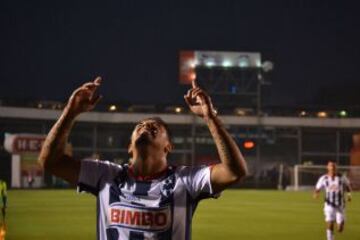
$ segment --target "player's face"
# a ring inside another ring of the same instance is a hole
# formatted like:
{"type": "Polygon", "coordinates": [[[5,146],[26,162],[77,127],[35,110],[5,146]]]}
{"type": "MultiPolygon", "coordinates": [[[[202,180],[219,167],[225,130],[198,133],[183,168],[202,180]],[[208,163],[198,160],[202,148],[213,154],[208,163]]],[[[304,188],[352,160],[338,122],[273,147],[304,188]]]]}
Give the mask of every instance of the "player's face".
{"type": "Polygon", "coordinates": [[[327,166],[328,173],[331,174],[335,174],[336,172],[336,164],[333,162],[329,162],[327,166]]]}
{"type": "Polygon", "coordinates": [[[152,146],[156,148],[163,149],[165,149],[170,143],[168,135],[166,130],[164,126],[159,122],[155,120],[144,120],[137,124],[132,134],[131,143],[131,147],[135,147],[136,148],[144,146],[152,146]]]}

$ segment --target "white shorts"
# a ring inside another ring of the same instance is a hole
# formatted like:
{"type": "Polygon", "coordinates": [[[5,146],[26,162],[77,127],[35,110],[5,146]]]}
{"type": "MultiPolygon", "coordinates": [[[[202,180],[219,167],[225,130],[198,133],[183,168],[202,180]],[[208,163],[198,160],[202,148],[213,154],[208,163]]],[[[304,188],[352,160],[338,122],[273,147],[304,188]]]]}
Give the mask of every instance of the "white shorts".
{"type": "Polygon", "coordinates": [[[333,207],[329,205],[325,204],[324,209],[325,221],[327,222],[331,222],[336,221],[337,224],[339,224],[345,221],[345,212],[344,208],[338,207],[333,207]]]}

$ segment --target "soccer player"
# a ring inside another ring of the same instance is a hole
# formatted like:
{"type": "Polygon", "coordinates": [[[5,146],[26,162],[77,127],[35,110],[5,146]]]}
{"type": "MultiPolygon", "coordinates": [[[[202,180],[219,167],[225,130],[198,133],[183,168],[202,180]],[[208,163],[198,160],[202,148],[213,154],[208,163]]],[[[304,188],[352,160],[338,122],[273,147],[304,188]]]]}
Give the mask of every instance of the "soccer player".
{"type": "Polygon", "coordinates": [[[348,201],[351,201],[351,188],[349,180],[344,176],[338,173],[337,174],[336,163],[329,161],[327,165],[327,174],[321,176],[318,181],[315,188],[314,193],[314,198],[318,198],[321,189],[325,188],[325,195],[324,212],[326,224],[326,230],[327,240],[334,240],[334,226],[336,222],[338,232],[342,232],[344,229],[345,217],[345,196],[348,201]],[[347,192],[346,197],[345,192],[347,192]]]}
{"type": "Polygon", "coordinates": [[[5,225],[6,210],[7,204],[7,186],[6,182],[0,179],[0,194],[2,201],[2,205],[1,209],[2,215],[2,220],[5,225]]]}
{"type": "Polygon", "coordinates": [[[100,99],[96,92],[101,83],[101,78],[97,78],[92,82],[86,83],[73,92],[62,114],[50,131],[43,145],[39,158],[39,163],[48,171],[78,186],[78,190],[90,192],[97,197],[97,238],[102,240],[119,239],[170,239],[183,240],[191,238],[191,222],[193,214],[199,201],[206,198],[215,197],[227,187],[243,178],[247,173],[246,163],[237,145],[225,128],[216,114],[209,96],[193,82],[193,86],[184,97],[191,111],[202,119],[208,127],[216,145],[221,162],[211,166],[194,167],[180,166],[175,167],[167,165],[167,156],[173,149],[170,132],[165,122],[159,118],[150,118],[140,121],[133,130],[128,150],[131,157],[129,164],[117,165],[108,161],[90,160],[77,161],[64,153],[65,145],[75,119],[80,113],[92,110],[100,99]]]}

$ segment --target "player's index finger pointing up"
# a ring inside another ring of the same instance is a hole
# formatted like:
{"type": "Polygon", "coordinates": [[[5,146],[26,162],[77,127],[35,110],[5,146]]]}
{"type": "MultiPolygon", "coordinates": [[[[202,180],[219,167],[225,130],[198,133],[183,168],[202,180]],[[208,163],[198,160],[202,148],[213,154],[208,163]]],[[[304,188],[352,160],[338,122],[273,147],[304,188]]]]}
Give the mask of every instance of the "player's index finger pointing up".
{"type": "Polygon", "coordinates": [[[195,79],[192,81],[192,88],[197,88],[198,86],[198,85],[195,79]]]}
{"type": "Polygon", "coordinates": [[[102,81],[102,78],[100,76],[96,77],[96,79],[92,82],[95,83],[96,85],[100,85],[102,81]]]}

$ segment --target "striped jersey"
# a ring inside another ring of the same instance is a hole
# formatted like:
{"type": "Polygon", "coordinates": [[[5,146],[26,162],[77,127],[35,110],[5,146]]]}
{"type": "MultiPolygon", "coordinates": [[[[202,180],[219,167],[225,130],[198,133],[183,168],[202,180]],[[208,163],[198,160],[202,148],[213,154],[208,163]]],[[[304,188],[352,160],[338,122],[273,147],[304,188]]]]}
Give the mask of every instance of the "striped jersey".
{"type": "Polygon", "coordinates": [[[180,240],[186,240],[191,239],[191,223],[193,214],[199,201],[206,198],[216,197],[212,190],[210,179],[210,167],[206,166],[200,167],[190,167],[182,166],[178,167],[168,166],[166,170],[154,177],[138,179],[134,175],[131,166],[127,165],[118,165],[107,161],[89,160],[82,160],[81,167],[78,183],[78,192],[85,191],[91,193],[97,197],[97,239],[102,240],[117,240],[121,239],[138,240],[148,239],[155,240],[167,239],[180,240]]]}
{"type": "Polygon", "coordinates": [[[347,192],[350,187],[350,183],[348,179],[344,176],[338,174],[333,177],[330,176],[326,174],[320,177],[316,185],[316,190],[320,190],[324,188],[325,190],[325,204],[334,207],[338,207],[342,208],[345,207],[345,192],[346,190],[347,192]]]}

